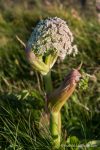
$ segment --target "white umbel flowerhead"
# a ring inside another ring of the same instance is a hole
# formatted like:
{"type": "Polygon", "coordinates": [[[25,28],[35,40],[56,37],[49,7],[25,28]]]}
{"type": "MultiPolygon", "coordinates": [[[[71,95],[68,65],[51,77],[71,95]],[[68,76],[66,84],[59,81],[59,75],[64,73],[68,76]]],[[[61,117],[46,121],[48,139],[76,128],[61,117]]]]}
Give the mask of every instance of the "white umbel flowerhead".
{"type": "Polygon", "coordinates": [[[74,56],[78,53],[77,46],[75,45],[73,45],[73,35],[65,21],[59,18],[55,17],[53,18],[49,18],[45,20],[40,21],[34,29],[31,35],[31,36],[28,41],[27,46],[32,50],[33,50],[36,55],[39,56],[39,55],[46,56],[55,51],[57,51],[58,55],[62,61],[66,56],[67,55],[73,54],[74,56]]]}
{"type": "Polygon", "coordinates": [[[53,18],[49,18],[45,20],[40,21],[34,29],[26,45],[26,49],[25,49],[27,56],[28,60],[31,64],[33,68],[34,68],[40,72],[44,75],[46,75],[50,70],[52,68],[58,57],[62,60],[64,60],[67,54],[68,55],[72,54],[75,56],[77,53],[78,52],[77,47],[76,45],[73,45],[73,37],[72,33],[64,20],[63,20],[59,18],[55,17],[53,18]]]}

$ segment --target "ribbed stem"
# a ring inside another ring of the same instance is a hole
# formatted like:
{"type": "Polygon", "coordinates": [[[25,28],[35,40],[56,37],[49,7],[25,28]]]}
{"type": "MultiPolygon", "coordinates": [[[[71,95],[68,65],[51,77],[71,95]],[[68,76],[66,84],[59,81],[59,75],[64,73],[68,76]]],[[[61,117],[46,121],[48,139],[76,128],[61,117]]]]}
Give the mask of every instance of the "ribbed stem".
{"type": "Polygon", "coordinates": [[[60,112],[56,112],[55,114],[55,112],[51,112],[50,115],[50,128],[51,134],[53,138],[53,146],[55,149],[59,149],[60,145],[61,135],[61,116],[60,112]]]}
{"type": "Polygon", "coordinates": [[[49,72],[45,75],[43,76],[45,88],[45,90],[47,94],[52,92],[53,86],[52,85],[51,72],[52,71],[49,72]]]}

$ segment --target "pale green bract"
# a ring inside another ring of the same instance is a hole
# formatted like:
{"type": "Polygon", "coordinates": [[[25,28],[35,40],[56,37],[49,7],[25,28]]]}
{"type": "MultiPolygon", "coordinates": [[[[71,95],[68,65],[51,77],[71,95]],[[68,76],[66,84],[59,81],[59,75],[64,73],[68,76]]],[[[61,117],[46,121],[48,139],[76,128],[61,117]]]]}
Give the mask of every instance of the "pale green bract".
{"type": "Polygon", "coordinates": [[[55,18],[49,18],[45,20],[41,20],[33,30],[33,31],[30,38],[29,39],[27,44],[28,48],[32,50],[36,56],[48,56],[49,54],[53,54],[53,52],[57,51],[57,54],[61,60],[65,59],[66,55],[74,54],[73,55],[75,56],[78,52],[77,46],[75,45],[73,45],[73,37],[72,33],[67,25],[65,21],[57,17],[53,17],[55,18]]]}

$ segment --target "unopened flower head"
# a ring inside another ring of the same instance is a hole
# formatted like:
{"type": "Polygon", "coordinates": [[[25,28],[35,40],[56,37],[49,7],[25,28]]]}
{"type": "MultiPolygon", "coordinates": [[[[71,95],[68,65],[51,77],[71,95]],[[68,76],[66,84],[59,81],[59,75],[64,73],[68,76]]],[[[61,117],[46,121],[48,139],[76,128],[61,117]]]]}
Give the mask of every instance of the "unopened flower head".
{"type": "Polygon", "coordinates": [[[73,54],[75,56],[77,54],[78,50],[77,51],[77,46],[72,44],[73,42],[73,37],[72,33],[64,20],[63,20],[59,18],[55,17],[53,18],[49,18],[45,20],[40,21],[34,29],[29,40],[27,44],[28,48],[32,49],[37,56],[41,55],[44,56],[48,55],[53,52],[56,51],[58,52],[58,56],[63,60],[66,56],[67,55],[73,54]]]}

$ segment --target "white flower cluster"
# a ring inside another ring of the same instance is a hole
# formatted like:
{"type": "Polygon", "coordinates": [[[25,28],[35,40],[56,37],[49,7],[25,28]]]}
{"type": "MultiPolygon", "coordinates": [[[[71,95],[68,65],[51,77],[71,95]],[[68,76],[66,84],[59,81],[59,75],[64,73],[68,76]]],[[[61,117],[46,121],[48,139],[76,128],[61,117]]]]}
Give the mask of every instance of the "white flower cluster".
{"type": "Polygon", "coordinates": [[[33,52],[38,55],[47,55],[53,51],[57,51],[59,56],[62,60],[64,59],[66,55],[70,55],[71,54],[76,55],[78,52],[77,46],[76,45],[72,45],[73,40],[73,36],[72,33],[64,20],[63,20],[59,18],[55,17],[53,18],[49,18],[45,20],[40,21],[34,29],[29,40],[27,44],[28,48],[29,48],[35,51],[33,52]]]}

